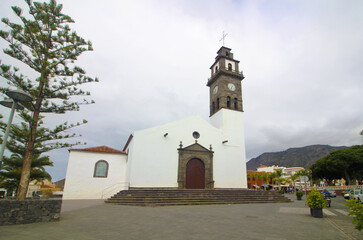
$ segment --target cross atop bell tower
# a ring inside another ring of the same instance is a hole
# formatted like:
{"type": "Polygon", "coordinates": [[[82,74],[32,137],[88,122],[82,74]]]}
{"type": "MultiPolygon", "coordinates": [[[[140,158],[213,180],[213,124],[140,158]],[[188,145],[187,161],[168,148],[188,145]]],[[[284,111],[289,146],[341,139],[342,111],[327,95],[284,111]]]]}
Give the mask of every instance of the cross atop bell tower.
{"type": "Polygon", "coordinates": [[[242,95],[242,89],[241,82],[244,78],[242,71],[239,71],[239,61],[234,59],[230,48],[222,46],[218,51],[216,56],[215,61],[211,67],[211,76],[208,80],[207,86],[210,88],[210,116],[217,112],[223,108],[243,112],[242,95]]]}

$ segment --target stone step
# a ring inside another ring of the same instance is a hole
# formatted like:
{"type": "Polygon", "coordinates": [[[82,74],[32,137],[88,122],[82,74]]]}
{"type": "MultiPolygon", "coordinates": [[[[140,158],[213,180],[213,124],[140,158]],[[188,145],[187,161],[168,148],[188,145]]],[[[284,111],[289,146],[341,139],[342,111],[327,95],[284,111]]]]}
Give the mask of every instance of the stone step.
{"type": "Polygon", "coordinates": [[[251,201],[255,200],[256,201],[260,201],[285,200],[285,198],[156,198],[147,197],[143,198],[111,198],[107,200],[122,201],[130,201],[128,200],[137,201],[156,201],[154,200],[161,201],[204,201],[208,200],[213,201],[247,201],[251,200],[251,201]]]}
{"type": "Polygon", "coordinates": [[[217,204],[215,205],[226,204],[252,204],[273,203],[288,203],[289,201],[238,201],[230,202],[222,201],[207,201],[201,202],[203,201],[192,202],[188,201],[184,202],[158,202],[160,201],[152,202],[134,202],[132,201],[128,202],[122,201],[124,202],[116,202],[108,201],[107,199],[106,203],[110,204],[121,205],[143,206],[167,206],[188,205],[212,205],[217,204]]]}
{"type": "Polygon", "coordinates": [[[170,202],[168,203],[175,202],[265,202],[280,201],[289,202],[289,200],[283,199],[108,199],[107,202],[136,202],[134,203],[143,202],[170,202]]]}
{"type": "Polygon", "coordinates": [[[229,193],[224,194],[202,193],[195,194],[189,193],[121,193],[114,196],[144,196],[148,195],[155,196],[263,196],[261,197],[270,196],[277,196],[274,194],[247,194],[241,193],[237,194],[229,193]]]}
{"type": "Polygon", "coordinates": [[[122,199],[133,198],[137,199],[140,198],[142,199],[147,198],[151,198],[166,199],[170,198],[187,199],[185,198],[192,199],[209,199],[213,198],[220,199],[235,199],[233,198],[240,199],[238,198],[245,199],[249,199],[247,198],[256,199],[266,199],[279,198],[283,199],[285,197],[281,196],[268,195],[262,196],[263,195],[258,196],[248,195],[250,196],[238,195],[219,195],[221,196],[215,195],[115,195],[117,196],[112,196],[111,199],[122,199]]]}
{"type": "Polygon", "coordinates": [[[146,195],[144,196],[114,196],[109,199],[131,199],[129,198],[136,199],[156,199],[154,198],[161,199],[213,199],[211,198],[220,199],[274,199],[272,198],[280,199],[284,199],[283,195],[282,197],[276,196],[228,196],[154,196],[146,195]]]}
{"type": "Polygon", "coordinates": [[[162,189],[160,188],[142,188],[136,189],[135,188],[128,190],[119,192],[104,202],[111,204],[131,205],[140,206],[158,206],[181,205],[222,204],[237,204],[260,203],[292,202],[290,200],[277,192],[259,191],[251,191],[243,189],[218,189],[212,190],[208,189],[204,190],[199,189],[195,190],[162,189]]]}
{"type": "Polygon", "coordinates": [[[194,194],[210,195],[208,194],[219,195],[229,194],[250,195],[276,195],[276,192],[264,191],[220,191],[222,190],[216,191],[207,190],[205,191],[187,191],[183,190],[179,191],[171,190],[162,191],[158,190],[154,191],[146,190],[136,190],[138,191],[133,190],[129,190],[127,191],[122,191],[117,194],[121,195],[128,194],[138,195],[142,195],[150,193],[154,195],[161,194],[183,194],[181,195],[191,194],[196,195],[194,194]]]}

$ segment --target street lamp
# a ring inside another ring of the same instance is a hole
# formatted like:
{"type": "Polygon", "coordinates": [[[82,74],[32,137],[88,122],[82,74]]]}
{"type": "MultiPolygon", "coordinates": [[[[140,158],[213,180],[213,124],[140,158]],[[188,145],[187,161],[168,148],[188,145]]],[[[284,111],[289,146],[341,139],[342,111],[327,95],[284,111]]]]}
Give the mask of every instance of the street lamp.
{"type": "Polygon", "coordinates": [[[11,110],[9,118],[6,129],[1,148],[0,153],[0,169],[1,171],[3,157],[7,140],[9,134],[10,128],[13,118],[15,109],[22,110],[25,108],[18,103],[21,102],[27,102],[32,101],[32,97],[28,94],[20,90],[10,90],[6,92],[7,97],[8,96],[13,100],[8,100],[0,101],[0,104],[6,107],[11,108],[11,110]]]}

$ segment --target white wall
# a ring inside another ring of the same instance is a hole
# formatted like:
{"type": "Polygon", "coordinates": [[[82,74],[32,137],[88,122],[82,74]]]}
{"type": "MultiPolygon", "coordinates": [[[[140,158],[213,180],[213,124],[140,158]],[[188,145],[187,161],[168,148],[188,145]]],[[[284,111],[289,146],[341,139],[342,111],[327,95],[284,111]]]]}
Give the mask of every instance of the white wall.
{"type": "Polygon", "coordinates": [[[222,109],[210,117],[211,124],[221,130],[223,134],[221,140],[217,141],[216,148],[214,156],[215,156],[214,166],[215,170],[214,172],[215,186],[217,188],[247,188],[246,158],[244,134],[244,127],[243,112],[226,109],[222,109]],[[222,141],[229,141],[223,144],[222,141]]]}
{"type": "Polygon", "coordinates": [[[80,151],[73,150],[70,151],[63,196],[63,199],[106,199],[121,190],[127,189],[126,173],[127,155],[115,153],[103,153],[80,151]],[[109,165],[107,178],[97,178],[93,177],[95,164],[98,160],[103,160],[107,161],[109,165]]]}
{"type": "Polygon", "coordinates": [[[245,154],[244,145],[242,112],[222,109],[220,112],[227,112],[220,118],[227,122],[222,126],[223,130],[213,126],[198,115],[160,126],[140,131],[134,132],[134,137],[129,146],[128,162],[130,171],[130,187],[177,187],[178,159],[178,149],[181,140],[184,148],[196,142],[191,133],[195,131],[199,132],[200,136],[198,143],[209,149],[211,144],[214,152],[214,173],[215,187],[222,188],[247,188],[245,154]],[[238,124],[242,126],[235,128],[228,125],[238,124]],[[225,139],[229,139],[228,144],[221,144],[225,139]],[[165,132],[169,134],[164,138],[165,132]]]}
{"type": "Polygon", "coordinates": [[[140,131],[135,132],[133,139],[130,145],[130,149],[128,158],[131,165],[130,182],[130,187],[177,187],[178,157],[178,149],[181,140],[184,148],[196,142],[192,135],[193,131],[197,131],[201,134],[198,142],[205,147],[209,148],[209,145],[214,143],[211,139],[216,138],[218,134],[222,134],[199,116],[194,116],[160,126],[140,131]],[[165,132],[169,134],[164,138],[165,132]]]}

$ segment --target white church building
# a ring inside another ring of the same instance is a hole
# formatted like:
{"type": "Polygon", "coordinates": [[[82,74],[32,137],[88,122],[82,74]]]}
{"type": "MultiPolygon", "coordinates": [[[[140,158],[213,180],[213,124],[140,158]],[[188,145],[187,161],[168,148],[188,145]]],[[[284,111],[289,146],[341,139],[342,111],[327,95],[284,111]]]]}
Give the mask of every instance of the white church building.
{"type": "Polygon", "coordinates": [[[239,61],[235,60],[230,48],[220,47],[211,69],[211,76],[208,80],[207,85],[210,89],[210,116],[208,121],[198,116],[193,116],[173,122],[140,131],[135,131],[129,138],[122,151],[103,146],[80,149],[70,149],[63,199],[106,199],[120,191],[132,188],[161,188],[184,189],[247,188],[245,146],[242,95],[242,81],[244,77],[239,68],[239,61]]]}

